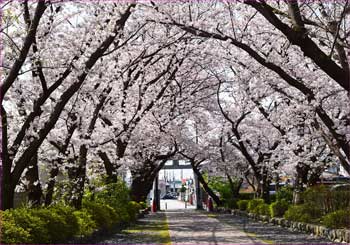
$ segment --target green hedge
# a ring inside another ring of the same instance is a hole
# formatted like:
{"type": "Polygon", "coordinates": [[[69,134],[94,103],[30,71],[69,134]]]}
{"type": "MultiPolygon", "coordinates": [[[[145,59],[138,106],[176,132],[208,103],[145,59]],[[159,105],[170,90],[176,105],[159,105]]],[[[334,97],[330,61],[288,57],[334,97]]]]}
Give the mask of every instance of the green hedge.
{"type": "Polygon", "coordinates": [[[237,201],[238,208],[243,211],[247,210],[248,205],[249,201],[250,200],[241,200],[237,201]]]}
{"type": "Polygon", "coordinates": [[[350,229],[350,210],[337,210],[337,211],[330,213],[326,215],[322,218],[322,222],[325,226],[338,229],[343,228],[350,229]]]}
{"type": "Polygon", "coordinates": [[[303,204],[303,205],[291,205],[285,213],[283,217],[289,220],[300,222],[311,223],[318,223],[320,219],[322,216],[322,210],[318,208],[303,204]]]}
{"type": "Polygon", "coordinates": [[[270,204],[270,211],[271,217],[282,217],[287,210],[288,210],[289,204],[285,199],[280,199],[282,200],[279,200],[270,204]]]}
{"type": "Polygon", "coordinates": [[[63,243],[75,237],[84,237],[92,235],[97,229],[102,230],[111,230],[115,224],[126,223],[136,219],[136,215],[142,207],[140,204],[133,202],[128,202],[122,205],[116,210],[107,204],[103,203],[98,200],[94,202],[89,200],[84,200],[82,210],[75,210],[71,207],[63,205],[57,205],[46,208],[22,208],[12,209],[0,212],[1,218],[1,243],[13,244],[26,243],[36,244],[55,243],[63,243]]]}
{"type": "Polygon", "coordinates": [[[258,214],[258,206],[262,204],[264,204],[264,200],[262,199],[251,199],[253,200],[249,200],[247,208],[247,211],[251,213],[255,213],[258,214]]]}
{"type": "Polygon", "coordinates": [[[264,204],[259,204],[255,210],[254,210],[256,214],[268,216],[272,216],[270,214],[270,209],[269,204],[262,203],[264,204]]]}

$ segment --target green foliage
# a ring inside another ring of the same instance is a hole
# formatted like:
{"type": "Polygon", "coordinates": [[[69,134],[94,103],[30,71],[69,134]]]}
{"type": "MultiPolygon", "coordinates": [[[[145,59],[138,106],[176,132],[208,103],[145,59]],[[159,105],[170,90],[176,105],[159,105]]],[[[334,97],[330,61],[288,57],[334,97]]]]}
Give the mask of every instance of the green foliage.
{"type": "Polygon", "coordinates": [[[127,209],[129,216],[132,221],[136,220],[137,216],[137,213],[138,215],[140,208],[141,210],[141,205],[138,203],[134,201],[130,201],[127,206],[127,209]]]}
{"type": "Polygon", "coordinates": [[[144,202],[139,202],[140,206],[141,204],[141,209],[146,209],[147,208],[147,204],[144,202]]]}
{"type": "Polygon", "coordinates": [[[350,192],[345,190],[341,191],[330,190],[330,188],[321,184],[320,186],[316,186],[311,188],[308,188],[302,195],[305,204],[316,208],[321,210],[323,214],[326,214],[337,210],[350,208],[350,192]]]}
{"type": "Polygon", "coordinates": [[[101,192],[95,192],[91,189],[86,192],[83,201],[83,208],[80,210],[76,210],[69,206],[62,204],[66,202],[62,199],[60,203],[46,208],[34,208],[26,207],[8,210],[0,212],[2,220],[1,229],[2,234],[1,239],[1,243],[32,243],[36,244],[53,243],[60,243],[65,242],[76,236],[86,237],[93,234],[96,229],[110,230],[116,223],[127,223],[136,219],[136,215],[142,207],[146,207],[145,203],[130,202],[129,190],[124,183],[114,183],[106,185],[101,192]]]}
{"type": "MultiPolygon", "coordinates": [[[[221,177],[211,177],[209,182],[208,184],[211,189],[219,193],[221,201],[223,202],[225,207],[228,208],[237,208],[237,197],[233,197],[231,186],[229,182],[221,177]]],[[[234,188],[237,188],[238,182],[238,180],[234,179],[233,178],[233,182],[234,188]]]]}
{"type": "Polygon", "coordinates": [[[186,187],[183,185],[182,184],[180,191],[181,192],[183,193],[186,192],[186,187]]]}
{"type": "Polygon", "coordinates": [[[241,200],[237,201],[238,208],[243,211],[247,210],[248,205],[249,201],[250,200],[241,200]]]}
{"type": "Polygon", "coordinates": [[[84,200],[83,202],[83,206],[91,216],[94,221],[97,225],[99,227],[100,227],[105,230],[109,230],[112,228],[113,224],[117,222],[118,220],[118,216],[116,212],[113,208],[106,204],[84,200]]]}
{"type": "Polygon", "coordinates": [[[257,207],[261,204],[264,204],[264,200],[262,199],[251,199],[253,200],[249,200],[247,208],[247,211],[253,213],[258,213],[257,207]]]}
{"type": "Polygon", "coordinates": [[[350,211],[349,209],[347,210],[338,210],[328,214],[327,215],[323,217],[322,222],[325,226],[338,229],[343,228],[349,229],[350,227],[350,211]]]}
{"type": "Polygon", "coordinates": [[[85,209],[80,209],[82,210],[77,210],[73,212],[73,215],[76,217],[78,224],[79,229],[77,234],[82,237],[85,237],[90,235],[96,230],[97,226],[96,222],[93,219],[91,214],[85,209]]]}
{"type": "Polygon", "coordinates": [[[239,199],[244,200],[249,200],[254,199],[254,197],[255,193],[239,193],[239,199]]]}
{"type": "Polygon", "coordinates": [[[129,190],[125,183],[123,182],[118,182],[116,183],[111,183],[106,185],[103,189],[104,190],[95,193],[95,200],[98,202],[106,204],[113,208],[118,208],[122,206],[125,206],[130,200],[129,190]]]}
{"type": "Polygon", "coordinates": [[[280,200],[279,200],[270,204],[270,211],[271,217],[282,217],[287,210],[288,210],[289,204],[287,200],[283,199],[282,199],[280,200]]]}
{"type": "Polygon", "coordinates": [[[14,221],[17,226],[22,228],[27,231],[30,235],[30,239],[35,243],[47,243],[51,241],[48,229],[46,225],[46,221],[37,216],[35,212],[32,210],[28,208],[16,208],[18,209],[8,210],[4,212],[11,212],[12,218],[13,216],[14,221]]]}
{"type": "Polygon", "coordinates": [[[261,215],[265,215],[270,216],[270,208],[268,204],[262,203],[264,204],[259,204],[255,210],[253,210],[257,212],[257,214],[261,215]]]}
{"type": "Polygon", "coordinates": [[[285,213],[283,217],[289,220],[301,222],[310,223],[316,223],[322,215],[322,211],[316,207],[312,207],[308,205],[303,204],[303,205],[291,205],[285,213]]]}
{"type": "Polygon", "coordinates": [[[12,244],[29,243],[33,243],[33,241],[28,230],[27,230],[17,225],[10,209],[5,211],[0,211],[1,229],[1,240],[1,244],[12,244]]]}
{"type": "Polygon", "coordinates": [[[285,186],[281,188],[276,194],[276,200],[279,201],[284,200],[288,202],[288,203],[292,203],[293,197],[293,188],[289,186],[285,186]]]}
{"type": "Polygon", "coordinates": [[[35,209],[32,210],[33,215],[38,217],[45,222],[45,227],[47,227],[48,232],[51,242],[63,242],[72,237],[77,233],[79,229],[77,220],[73,213],[73,208],[68,206],[64,206],[60,205],[61,206],[53,206],[49,208],[45,208],[35,209]]]}

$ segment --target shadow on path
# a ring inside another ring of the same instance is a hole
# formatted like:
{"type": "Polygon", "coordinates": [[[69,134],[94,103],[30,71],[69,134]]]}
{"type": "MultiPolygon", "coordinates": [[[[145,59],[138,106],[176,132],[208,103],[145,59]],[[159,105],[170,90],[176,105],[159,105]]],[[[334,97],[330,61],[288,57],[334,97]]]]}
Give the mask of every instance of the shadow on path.
{"type": "Polygon", "coordinates": [[[192,210],[171,210],[166,212],[168,220],[168,225],[172,244],[246,244],[253,244],[254,240],[251,238],[239,228],[229,225],[209,216],[207,212],[203,212],[192,210]]]}
{"type": "Polygon", "coordinates": [[[137,221],[137,223],[119,233],[110,236],[96,243],[98,244],[170,244],[170,238],[167,224],[166,217],[164,212],[159,212],[157,213],[152,213],[137,221]]]}
{"type": "Polygon", "coordinates": [[[235,226],[239,227],[247,233],[255,237],[260,240],[264,241],[268,243],[279,244],[337,244],[325,238],[321,238],[317,237],[307,234],[295,231],[282,227],[272,225],[272,224],[260,222],[249,219],[246,217],[235,216],[230,214],[219,214],[215,217],[221,222],[229,224],[235,226]]]}

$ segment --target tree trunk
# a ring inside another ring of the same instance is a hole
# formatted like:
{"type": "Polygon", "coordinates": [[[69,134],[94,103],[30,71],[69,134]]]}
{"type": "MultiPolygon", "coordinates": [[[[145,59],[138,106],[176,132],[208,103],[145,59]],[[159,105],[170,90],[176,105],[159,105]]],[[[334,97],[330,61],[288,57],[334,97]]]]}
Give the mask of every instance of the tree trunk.
{"type": "Polygon", "coordinates": [[[199,182],[201,183],[204,189],[212,199],[213,199],[217,206],[222,206],[223,203],[222,202],[220,199],[213,191],[208,185],[204,179],[202,175],[198,169],[198,168],[195,167],[194,164],[192,164],[193,170],[198,177],[199,182]]]}
{"type": "Polygon", "coordinates": [[[41,204],[42,194],[42,190],[39,178],[38,159],[38,154],[36,153],[32,158],[29,163],[28,168],[28,170],[25,175],[25,179],[28,181],[28,185],[26,186],[28,194],[28,199],[29,203],[33,206],[38,206],[41,204]]]}
{"type": "Polygon", "coordinates": [[[230,175],[226,174],[228,178],[229,183],[233,199],[234,198],[238,198],[239,196],[239,192],[243,182],[243,178],[241,178],[235,183],[232,179],[230,175]]]}
{"type": "MultiPolygon", "coordinates": [[[[59,169],[57,165],[54,165],[50,171],[50,179],[49,179],[46,193],[45,200],[45,206],[49,206],[52,202],[54,190],[54,187],[56,183],[56,178],[59,172],[59,169]]],[[[61,159],[58,160],[61,161],[61,159]]]]}
{"type": "Polygon", "coordinates": [[[9,158],[8,150],[7,145],[8,147],[7,128],[7,114],[3,106],[1,104],[1,141],[2,145],[1,152],[2,165],[0,165],[1,170],[0,174],[1,182],[1,209],[4,210],[9,209],[14,207],[14,191],[15,187],[11,181],[11,162],[9,158]]]}
{"type": "Polygon", "coordinates": [[[260,179],[259,184],[261,186],[259,195],[263,200],[264,198],[265,203],[269,203],[270,201],[270,195],[269,190],[270,182],[269,177],[267,172],[264,168],[262,176],[260,176],[261,180],[260,179]],[[262,182],[261,184],[260,181],[262,182]]]}
{"type": "Polygon", "coordinates": [[[77,170],[77,171],[74,188],[74,192],[76,196],[72,199],[72,203],[75,208],[80,209],[81,209],[82,205],[82,201],[83,197],[85,184],[86,178],[86,174],[87,154],[88,151],[86,145],[81,145],[80,147],[79,166],[77,170]]]}
{"type": "Polygon", "coordinates": [[[151,191],[153,183],[153,178],[151,179],[147,178],[147,179],[142,178],[144,177],[135,177],[137,178],[133,178],[131,188],[131,197],[133,201],[142,202],[140,201],[145,202],[146,199],[149,192],[151,191]]]}

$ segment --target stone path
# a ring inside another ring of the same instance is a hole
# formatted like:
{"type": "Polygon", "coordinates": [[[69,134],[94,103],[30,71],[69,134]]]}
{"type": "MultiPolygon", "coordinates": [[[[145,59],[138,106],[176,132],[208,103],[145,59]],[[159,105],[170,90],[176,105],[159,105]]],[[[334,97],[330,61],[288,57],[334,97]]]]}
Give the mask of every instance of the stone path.
{"type": "Polygon", "coordinates": [[[115,234],[97,243],[100,244],[335,244],[327,239],[313,237],[310,235],[292,231],[285,228],[263,223],[249,219],[245,217],[234,216],[230,214],[223,214],[209,213],[205,211],[197,211],[193,209],[174,209],[170,208],[180,204],[175,202],[167,207],[171,209],[162,212],[152,213],[139,220],[136,224],[118,234],[115,234]]]}
{"type": "Polygon", "coordinates": [[[138,220],[137,223],[117,234],[111,236],[96,243],[97,244],[170,244],[170,239],[166,217],[165,212],[159,212],[155,213],[151,213],[147,215],[143,218],[138,220]]]}
{"type": "Polygon", "coordinates": [[[182,210],[174,211],[176,210],[166,212],[170,234],[172,244],[230,244],[234,243],[239,244],[252,244],[256,242],[256,240],[250,237],[241,229],[239,227],[230,225],[220,221],[214,217],[210,217],[207,212],[201,212],[193,210],[182,210]]]}
{"type": "Polygon", "coordinates": [[[336,243],[324,238],[315,237],[311,235],[298,232],[290,230],[286,228],[275,226],[271,224],[265,223],[260,222],[249,219],[246,217],[234,216],[230,214],[219,214],[215,216],[219,221],[233,226],[238,227],[246,232],[249,236],[253,237],[258,241],[269,244],[336,244],[336,243]]]}

